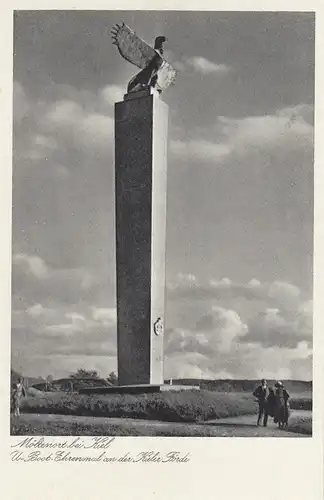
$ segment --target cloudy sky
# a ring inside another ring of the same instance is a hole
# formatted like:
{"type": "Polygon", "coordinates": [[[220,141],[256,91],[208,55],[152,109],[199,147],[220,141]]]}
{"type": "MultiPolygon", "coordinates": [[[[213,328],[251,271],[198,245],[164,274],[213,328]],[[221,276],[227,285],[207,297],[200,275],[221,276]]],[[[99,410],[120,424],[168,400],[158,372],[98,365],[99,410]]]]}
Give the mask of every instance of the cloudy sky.
{"type": "Polygon", "coordinates": [[[81,367],[95,369],[105,376],[116,368],[115,256],[113,170],[113,104],[123,96],[127,83],[137,70],[121,58],[110,40],[110,28],[122,19],[149,42],[162,33],[168,40],[166,56],[178,68],[177,84],[162,95],[170,110],[167,231],[167,289],[165,377],[270,377],[311,379],[312,363],[313,138],[314,70],[314,20],[312,14],[277,13],[193,12],[19,12],[15,17],[14,62],[13,234],[12,366],[28,375],[63,376],[81,367]]]}

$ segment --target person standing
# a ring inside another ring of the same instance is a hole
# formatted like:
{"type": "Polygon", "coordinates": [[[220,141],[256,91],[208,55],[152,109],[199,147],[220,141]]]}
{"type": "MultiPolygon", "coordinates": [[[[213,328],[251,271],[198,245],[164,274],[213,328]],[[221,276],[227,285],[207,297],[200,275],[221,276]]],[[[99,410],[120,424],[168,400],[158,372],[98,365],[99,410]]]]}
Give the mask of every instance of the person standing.
{"type": "Polygon", "coordinates": [[[254,390],[253,395],[253,396],[257,398],[258,402],[258,408],[259,406],[257,424],[259,426],[262,418],[263,416],[263,425],[266,426],[267,424],[267,420],[268,416],[266,407],[268,395],[269,395],[269,391],[267,383],[265,379],[262,379],[260,385],[254,390]]]}
{"type": "Polygon", "coordinates": [[[275,385],[276,390],[275,393],[275,423],[279,423],[279,427],[288,426],[289,410],[289,404],[288,399],[289,401],[290,395],[284,387],[283,382],[277,381],[275,385]]]}
{"type": "Polygon", "coordinates": [[[26,396],[26,392],[24,387],[23,384],[23,380],[20,376],[17,383],[14,386],[12,397],[14,414],[16,417],[20,416],[20,407],[22,398],[26,396]]]}
{"type": "Polygon", "coordinates": [[[271,388],[269,388],[269,393],[267,398],[266,401],[264,413],[264,426],[267,426],[268,417],[274,417],[275,407],[275,397],[274,390],[271,388]]]}

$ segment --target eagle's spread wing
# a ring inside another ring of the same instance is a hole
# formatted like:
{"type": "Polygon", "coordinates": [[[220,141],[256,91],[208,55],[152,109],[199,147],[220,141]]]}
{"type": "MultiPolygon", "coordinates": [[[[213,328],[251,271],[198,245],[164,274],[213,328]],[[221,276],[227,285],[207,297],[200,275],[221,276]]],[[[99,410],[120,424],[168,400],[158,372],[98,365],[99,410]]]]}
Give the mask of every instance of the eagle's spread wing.
{"type": "Polygon", "coordinates": [[[112,30],[113,43],[116,45],[122,57],[139,68],[144,69],[157,54],[155,50],[139,37],[124,23],[120,25],[116,25],[112,30]]]}

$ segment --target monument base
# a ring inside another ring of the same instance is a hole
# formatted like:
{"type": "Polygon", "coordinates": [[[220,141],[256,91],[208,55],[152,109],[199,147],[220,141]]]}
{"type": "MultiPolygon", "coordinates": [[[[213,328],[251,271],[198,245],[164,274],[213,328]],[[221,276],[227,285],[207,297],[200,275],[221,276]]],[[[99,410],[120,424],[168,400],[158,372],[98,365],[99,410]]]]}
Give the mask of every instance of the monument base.
{"type": "Polygon", "coordinates": [[[186,385],[177,385],[163,384],[159,385],[145,384],[140,384],[138,385],[128,385],[118,386],[102,387],[84,388],[77,391],[81,394],[130,394],[153,393],[157,393],[169,391],[177,391],[200,390],[200,386],[186,385]]]}

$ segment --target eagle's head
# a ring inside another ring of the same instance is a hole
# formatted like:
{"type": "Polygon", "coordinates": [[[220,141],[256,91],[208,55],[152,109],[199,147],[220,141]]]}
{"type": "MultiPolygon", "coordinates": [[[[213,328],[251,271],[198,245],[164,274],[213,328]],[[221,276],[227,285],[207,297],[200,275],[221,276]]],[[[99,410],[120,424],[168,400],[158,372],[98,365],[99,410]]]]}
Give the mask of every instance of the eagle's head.
{"type": "Polygon", "coordinates": [[[163,43],[167,40],[165,36],[159,36],[155,38],[154,49],[157,50],[162,54],[163,52],[163,43]]]}

